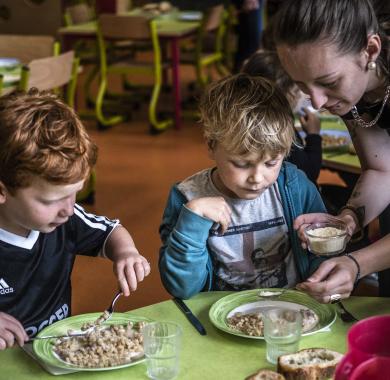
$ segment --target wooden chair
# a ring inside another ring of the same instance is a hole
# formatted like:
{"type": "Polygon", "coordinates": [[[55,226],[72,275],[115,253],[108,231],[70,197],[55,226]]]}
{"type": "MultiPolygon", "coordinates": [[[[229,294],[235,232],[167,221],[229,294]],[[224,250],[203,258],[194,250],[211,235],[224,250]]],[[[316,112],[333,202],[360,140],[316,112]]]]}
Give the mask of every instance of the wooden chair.
{"type": "Polygon", "coordinates": [[[47,57],[54,55],[58,55],[60,51],[60,44],[51,36],[46,36],[12,35],[0,35],[0,56],[5,57],[10,57],[19,59],[24,64],[28,64],[31,60],[47,57]]]}
{"type": "Polygon", "coordinates": [[[149,104],[149,121],[151,125],[151,131],[158,130],[163,130],[172,124],[172,120],[163,120],[159,121],[156,114],[156,109],[161,88],[162,80],[162,71],[163,65],[161,61],[161,51],[155,21],[149,19],[141,16],[102,14],[98,20],[98,39],[100,55],[100,83],[96,103],[96,115],[100,124],[104,127],[119,123],[125,120],[124,115],[105,116],[103,109],[103,102],[107,92],[108,83],[110,74],[139,76],[145,74],[154,78],[154,82],[149,104]],[[125,55],[122,57],[116,57],[113,61],[107,53],[110,45],[121,41],[132,41],[134,46],[141,45],[143,52],[144,42],[150,42],[152,46],[153,61],[138,60],[132,55],[125,55]]]}
{"type": "Polygon", "coordinates": [[[195,65],[197,82],[200,87],[204,87],[209,81],[209,76],[205,71],[213,66],[216,68],[218,73],[222,76],[228,75],[229,71],[224,64],[225,59],[224,52],[224,39],[226,28],[225,22],[227,18],[227,12],[222,4],[210,8],[204,12],[200,28],[196,38],[190,49],[187,47],[187,51],[181,52],[181,63],[195,65]],[[213,37],[212,47],[207,50],[206,39],[211,36],[213,37]]]}
{"type": "Polygon", "coordinates": [[[33,60],[27,65],[23,66],[19,88],[21,90],[27,90],[30,88],[35,87],[41,90],[52,90],[58,92],[60,88],[67,87],[63,97],[67,104],[73,107],[74,105],[74,97],[76,88],[79,62],[79,58],[75,58],[74,51],[70,51],[60,55],[33,60]]]}
{"type": "MultiPolygon", "coordinates": [[[[42,91],[45,90],[51,90],[58,93],[62,90],[62,95],[67,104],[74,108],[74,101],[77,82],[79,63],[79,58],[75,57],[74,51],[68,51],[66,53],[56,56],[33,60],[27,65],[23,66],[19,89],[26,91],[33,87],[37,88],[42,91]]],[[[86,182],[83,189],[77,196],[77,201],[92,204],[94,200],[96,177],[96,173],[94,169],[86,182]]]]}

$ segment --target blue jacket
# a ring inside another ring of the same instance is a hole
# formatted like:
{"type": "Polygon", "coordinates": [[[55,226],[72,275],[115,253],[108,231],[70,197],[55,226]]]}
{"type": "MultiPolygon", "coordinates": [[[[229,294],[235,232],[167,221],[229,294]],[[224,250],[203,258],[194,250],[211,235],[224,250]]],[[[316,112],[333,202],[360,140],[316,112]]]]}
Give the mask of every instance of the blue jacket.
{"type": "MultiPolygon", "coordinates": [[[[160,228],[160,236],[163,244],[160,250],[159,266],[161,279],[168,292],[174,296],[186,299],[202,291],[218,290],[214,284],[213,265],[207,242],[213,222],[209,219],[200,216],[185,207],[187,200],[175,184],[171,189],[160,228]]],[[[284,162],[277,180],[279,189],[281,195],[285,218],[287,223],[294,257],[298,272],[301,280],[307,279],[324,259],[316,256],[301,248],[299,238],[293,228],[293,222],[296,217],[302,214],[316,212],[325,212],[326,210],[319,193],[313,183],[307,179],[306,175],[292,164],[284,162]]]]}

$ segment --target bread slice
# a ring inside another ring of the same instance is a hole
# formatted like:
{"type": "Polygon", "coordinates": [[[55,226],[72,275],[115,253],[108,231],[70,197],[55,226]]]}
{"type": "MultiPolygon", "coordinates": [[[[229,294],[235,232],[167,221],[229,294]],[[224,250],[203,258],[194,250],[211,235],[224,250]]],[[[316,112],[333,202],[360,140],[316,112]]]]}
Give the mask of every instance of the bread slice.
{"type": "Polygon", "coordinates": [[[278,358],[278,372],[284,375],[287,380],[324,380],[333,377],[337,365],[343,357],[343,355],[337,352],[324,348],[311,348],[301,350],[296,353],[283,355],[278,358]]]}
{"type": "Polygon", "coordinates": [[[267,369],[260,369],[260,370],[246,378],[245,380],[285,380],[284,376],[274,371],[267,369]]]}

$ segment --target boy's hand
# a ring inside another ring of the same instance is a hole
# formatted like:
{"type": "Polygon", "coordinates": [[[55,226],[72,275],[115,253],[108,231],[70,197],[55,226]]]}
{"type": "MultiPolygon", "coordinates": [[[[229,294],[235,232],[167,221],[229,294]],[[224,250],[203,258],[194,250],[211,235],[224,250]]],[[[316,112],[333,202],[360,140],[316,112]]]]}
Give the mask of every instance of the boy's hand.
{"type": "Polygon", "coordinates": [[[129,296],[131,291],[135,291],[137,287],[137,283],[142,281],[150,272],[150,266],[147,260],[139,254],[129,233],[124,227],[119,225],[112,232],[107,240],[105,250],[106,256],[112,260],[114,272],[118,280],[120,288],[124,296],[129,296]]]}
{"type": "Polygon", "coordinates": [[[203,217],[210,219],[216,223],[220,224],[220,231],[222,235],[227,229],[231,221],[231,214],[232,212],[229,206],[223,197],[204,197],[200,198],[194,199],[187,203],[186,207],[190,209],[197,214],[203,217]]]}
{"type": "Polygon", "coordinates": [[[150,266],[147,260],[137,252],[130,252],[123,258],[121,258],[114,262],[113,267],[114,272],[118,280],[120,288],[124,296],[129,296],[131,291],[135,291],[137,288],[137,283],[143,281],[144,278],[150,274],[150,266]]]}
{"type": "Polygon", "coordinates": [[[22,325],[17,319],[10,315],[0,311],[0,350],[4,350],[4,349],[12,347],[15,343],[15,341],[21,346],[25,345],[24,344],[29,338],[22,325]]]}
{"type": "Polygon", "coordinates": [[[317,115],[309,110],[308,108],[304,108],[305,115],[300,116],[300,120],[302,127],[306,134],[319,134],[321,129],[321,124],[320,120],[317,115]]]}

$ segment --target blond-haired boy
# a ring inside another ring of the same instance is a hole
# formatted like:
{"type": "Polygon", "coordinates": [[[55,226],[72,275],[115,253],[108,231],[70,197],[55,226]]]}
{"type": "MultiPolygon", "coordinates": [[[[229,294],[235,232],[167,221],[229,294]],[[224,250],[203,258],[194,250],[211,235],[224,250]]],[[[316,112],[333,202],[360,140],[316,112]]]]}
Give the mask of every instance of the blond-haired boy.
{"type": "Polygon", "coordinates": [[[319,212],[325,209],[317,189],[306,176],[293,165],[283,161],[289,151],[294,138],[293,117],[288,101],[272,83],[259,77],[251,77],[246,74],[238,74],[211,84],[201,99],[200,110],[210,157],[215,161],[215,168],[204,169],[172,187],[160,228],[161,243],[159,267],[163,284],[172,295],[182,298],[188,298],[203,290],[238,290],[262,287],[292,287],[309,276],[319,264],[320,259],[303,250],[292,225],[295,218],[302,213],[319,212]]]}
{"type": "Polygon", "coordinates": [[[129,233],[118,221],[87,213],[75,203],[76,194],[81,188],[97,159],[97,148],[90,139],[75,112],[52,94],[32,90],[28,93],[12,95],[0,98],[0,283],[0,349],[11,347],[16,342],[20,345],[47,325],[70,315],[71,288],[70,277],[76,253],[91,256],[104,255],[114,262],[114,271],[124,295],[136,289],[137,285],[151,271],[148,262],[138,252],[129,233]]]}

